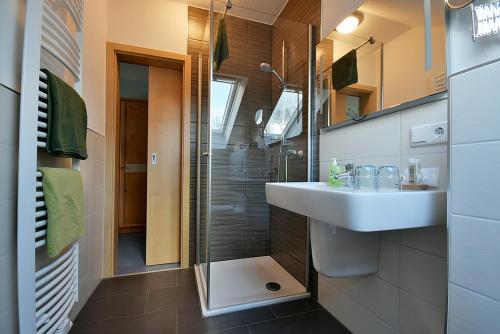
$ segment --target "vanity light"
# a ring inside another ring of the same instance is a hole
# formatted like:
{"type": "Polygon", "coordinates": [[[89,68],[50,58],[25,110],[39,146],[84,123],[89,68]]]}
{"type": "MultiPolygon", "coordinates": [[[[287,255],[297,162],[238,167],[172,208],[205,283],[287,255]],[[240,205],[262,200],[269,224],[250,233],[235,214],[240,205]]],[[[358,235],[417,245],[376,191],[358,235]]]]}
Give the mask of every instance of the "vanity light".
{"type": "Polygon", "coordinates": [[[343,34],[348,34],[352,32],[358,27],[361,22],[359,15],[354,15],[354,14],[345,18],[336,28],[337,31],[343,34]]]}

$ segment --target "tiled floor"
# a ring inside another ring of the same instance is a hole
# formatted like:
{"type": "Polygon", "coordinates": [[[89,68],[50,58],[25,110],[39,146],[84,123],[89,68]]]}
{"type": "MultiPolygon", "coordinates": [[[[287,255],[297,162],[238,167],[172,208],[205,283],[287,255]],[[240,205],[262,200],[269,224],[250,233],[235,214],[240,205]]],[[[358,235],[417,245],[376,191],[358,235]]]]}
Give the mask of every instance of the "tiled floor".
{"type": "Polygon", "coordinates": [[[291,334],[299,333],[330,334],[351,333],[318,304],[310,298],[208,318],[202,318],[196,288],[193,269],[188,270],[178,270],[115,278],[102,281],[77,318],[70,334],[119,334],[166,334],[170,333],[185,334],[221,333],[228,334],[260,334],[268,333],[291,334]]]}
{"type": "Polygon", "coordinates": [[[145,262],[146,254],[146,237],[145,233],[127,233],[125,234],[120,234],[118,238],[118,275],[123,275],[135,273],[141,273],[150,271],[154,271],[177,268],[179,267],[179,263],[166,264],[162,265],[146,266],[145,262]]]}

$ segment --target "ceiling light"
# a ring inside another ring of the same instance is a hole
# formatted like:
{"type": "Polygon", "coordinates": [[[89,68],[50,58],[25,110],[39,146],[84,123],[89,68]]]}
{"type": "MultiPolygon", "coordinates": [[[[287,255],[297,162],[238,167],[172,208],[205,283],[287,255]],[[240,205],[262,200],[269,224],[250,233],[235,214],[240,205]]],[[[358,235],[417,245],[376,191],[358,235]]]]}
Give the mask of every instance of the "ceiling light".
{"type": "Polygon", "coordinates": [[[354,15],[350,15],[341,22],[336,28],[337,31],[343,34],[348,34],[352,32],[358,27],[360,23],[360,19],[356,16],[354,15]]]}

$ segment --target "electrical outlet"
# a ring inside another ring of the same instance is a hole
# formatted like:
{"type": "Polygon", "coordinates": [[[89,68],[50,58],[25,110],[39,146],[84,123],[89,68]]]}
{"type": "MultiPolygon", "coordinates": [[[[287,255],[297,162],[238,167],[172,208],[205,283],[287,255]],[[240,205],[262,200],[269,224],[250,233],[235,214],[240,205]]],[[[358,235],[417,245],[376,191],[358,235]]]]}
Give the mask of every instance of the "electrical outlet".
{"type": "Polygon", "coordinates": [[[448,124],[445,120],[445,122],[434,123],[416,127],[411,127],[411,133],[410,140],[411,146],[420,146],[446,143],[448,139],[448,124]]]}

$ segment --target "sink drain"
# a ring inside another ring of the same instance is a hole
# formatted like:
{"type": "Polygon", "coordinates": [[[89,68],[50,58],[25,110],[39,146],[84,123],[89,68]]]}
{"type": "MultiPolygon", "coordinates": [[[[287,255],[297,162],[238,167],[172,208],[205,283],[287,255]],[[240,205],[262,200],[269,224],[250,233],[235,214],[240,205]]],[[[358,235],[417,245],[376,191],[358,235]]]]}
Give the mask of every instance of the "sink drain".
{"type": "Polygon", "coordinates": [[[275,282],[270,282],[266,283],[266,288],[271,291],[279,291],[281,288],[280,284],[275,282]]]}

